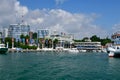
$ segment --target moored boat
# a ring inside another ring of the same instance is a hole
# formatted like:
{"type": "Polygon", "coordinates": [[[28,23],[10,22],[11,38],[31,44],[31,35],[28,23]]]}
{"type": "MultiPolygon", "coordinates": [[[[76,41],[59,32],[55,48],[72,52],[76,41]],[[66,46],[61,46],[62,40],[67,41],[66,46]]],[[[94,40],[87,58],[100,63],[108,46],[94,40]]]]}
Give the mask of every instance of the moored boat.
{"type": "Polygon", "coordinates": [[[4,44],[0,44],[0,54],[3,54],[7,52],[8,50],[8,48],[4,46],[6,45],[4,44]]]}
{"type": "Polygon", "coordinates": [[[107,49],[109,53],[109,57],[120,56],[120,45],[116,45],[112,46],[107,48],[109,49],[107,49]]]}
{"type": "Polygon", "coordinates": [[[119,31],[115,33],[111,36],[113,43],[113,44],[107,48],[107,52],[109,53],[109,55],[108,53],[109,57],[115,57],[120,56],[120,31],[119,31]]]}
{"type": "Polygon", "coordinates": [[[67,51],[74,53],[78,53],[80,51],[76,48],[72,48],[67,51]]]}

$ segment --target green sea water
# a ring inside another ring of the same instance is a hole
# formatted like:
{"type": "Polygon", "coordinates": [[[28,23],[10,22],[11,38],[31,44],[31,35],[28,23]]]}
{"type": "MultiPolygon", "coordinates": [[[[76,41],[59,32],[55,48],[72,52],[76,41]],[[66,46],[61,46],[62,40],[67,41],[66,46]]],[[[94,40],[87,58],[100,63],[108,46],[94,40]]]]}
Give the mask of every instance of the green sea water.
{"type": "Polygon", "coordinates": [[[120,80],[120,58],[109,58],[107,53],[80,53],[76,54],[72,53],[68,53],[60,52],[62,53],[48,52],[32,52],[30,53],[8,53],[4,55],[2,53],[0,56],[0,80],[120,80]]]}

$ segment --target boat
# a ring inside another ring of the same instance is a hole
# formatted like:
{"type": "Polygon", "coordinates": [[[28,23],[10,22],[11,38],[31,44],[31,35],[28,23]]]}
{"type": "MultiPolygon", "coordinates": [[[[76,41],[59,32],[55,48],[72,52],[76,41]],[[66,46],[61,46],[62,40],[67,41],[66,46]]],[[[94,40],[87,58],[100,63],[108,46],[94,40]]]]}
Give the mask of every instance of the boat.
{"type": "Polygon", "coordinates": [[[120,56],[120,45],[113,45],[115,46],[108,47],[107,52],[108,50],[109,55],[108,53],[109,57],[120,56]]]}
{"type": "Polygon", "coordinates": [[[41,50],[46,51],[53,51],[53,48],[44,48],[41,50]]]}
{"type": "Polygon", "coordinates": [[[6,45],[4,44],[0,44],[0,54],[3,54],[7,52],[8,50],[8,48],[4,46],[6,45]]]}
{"type": "Polygon", "coordinates": [[[64,51],[64,47],[56,47],[56,49],[59,53],[60,52],[64,51]]]}
{"type": "Polygon", "coordinates": [[[114,43],[107,48],[107,51],[109,54],[108,53],[109,57],[116,57],[120,56],[120,31],[119,31],[115,33],[111,36],[111,38],[113,42],[114,43]]]}
{"type": "Polygon", "coordinates": [[[70,48],[68,51],[68,52],[77,53],[80,51],[76,48],[70,48]]]}

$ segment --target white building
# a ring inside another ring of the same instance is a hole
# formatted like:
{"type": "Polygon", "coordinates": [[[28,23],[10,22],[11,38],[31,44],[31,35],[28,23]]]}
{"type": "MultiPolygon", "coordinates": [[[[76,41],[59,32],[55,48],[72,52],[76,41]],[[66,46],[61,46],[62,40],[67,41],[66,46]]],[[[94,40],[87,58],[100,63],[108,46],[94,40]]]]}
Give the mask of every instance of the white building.
{"type": "Polygon", "coordinates": [[[5,37],[3,38],[8,37],[8,28],[4,28],[3,31],[3,37],[5,37]]]}
{"type": "Polygon", "coordinates": [[[30,30],[30,26],[29,25],[19,24],[11,24],[9,27],[8,32],[8,36],[16,39],[20,39],[20,35],[22,34],[25,35],[29,35],[30,30]]]}
{"type": "Polygon", "coordinates": [[[74,38],[72,34],[68,34],[62,33],[59,34],[58,32],[54,31],[53,34],[50,35],[50,38],[54,41],[56,38],[58,41],[58,42],[57,46],[60,47],[68,47],[66,48],[70,47],[70,46],[73,42],[73,38],[74,38]]]}
{"type": "Polygon", "coordinates": [[[76,42],[74,43],[76,47],[80,50],[101,50],[101,42],[76,42]]]}
{"type": "Polygon", "coordinates": [[[46,38],[44,37],[49,36],[49,30],[47,29],[39,29],[38,32],[38,38],[46,38]]]}

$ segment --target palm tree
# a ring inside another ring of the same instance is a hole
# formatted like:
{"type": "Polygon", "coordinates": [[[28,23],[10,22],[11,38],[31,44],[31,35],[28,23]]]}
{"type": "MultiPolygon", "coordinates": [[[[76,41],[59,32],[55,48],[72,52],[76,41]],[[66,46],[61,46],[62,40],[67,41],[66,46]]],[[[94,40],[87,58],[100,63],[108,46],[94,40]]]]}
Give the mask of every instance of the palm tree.
{"type": "Polygon", "coordinates": [[[51,48],[52,46],[52,39],[49,39],[48,42],[48,47],[51,48]]]}
{"type": "Polygon", "coordinates": [[[29,42],[29,38],[31,38],[27,35],[25,36],[26,42],[27,45],[29,42]]]}
{"type": "Polygon", "coordinates": [[[12,48],[12,38],[8,37],[6,37],[5,39],[5,43],[6,45],[8,41],[9,44],[8,47],[11,48],[12,48]]]}
{"type": "Polygon", "coordinates": [[[53,47],[55,50],[57,43],[58,45],[58,39],[54,39],[53,42],[53,47]]]}
{"type": "Polygon", "coordinates": [[[25,37],[22,33],[20,36],[21,39],[25,38],[25,37]]]}
{"type": "Polygon", "coordinates": [[[24,41],[22,40],[26,38],[25,37],[22,33],[20,36],[20,37],[22,44],[24,41]]]}

